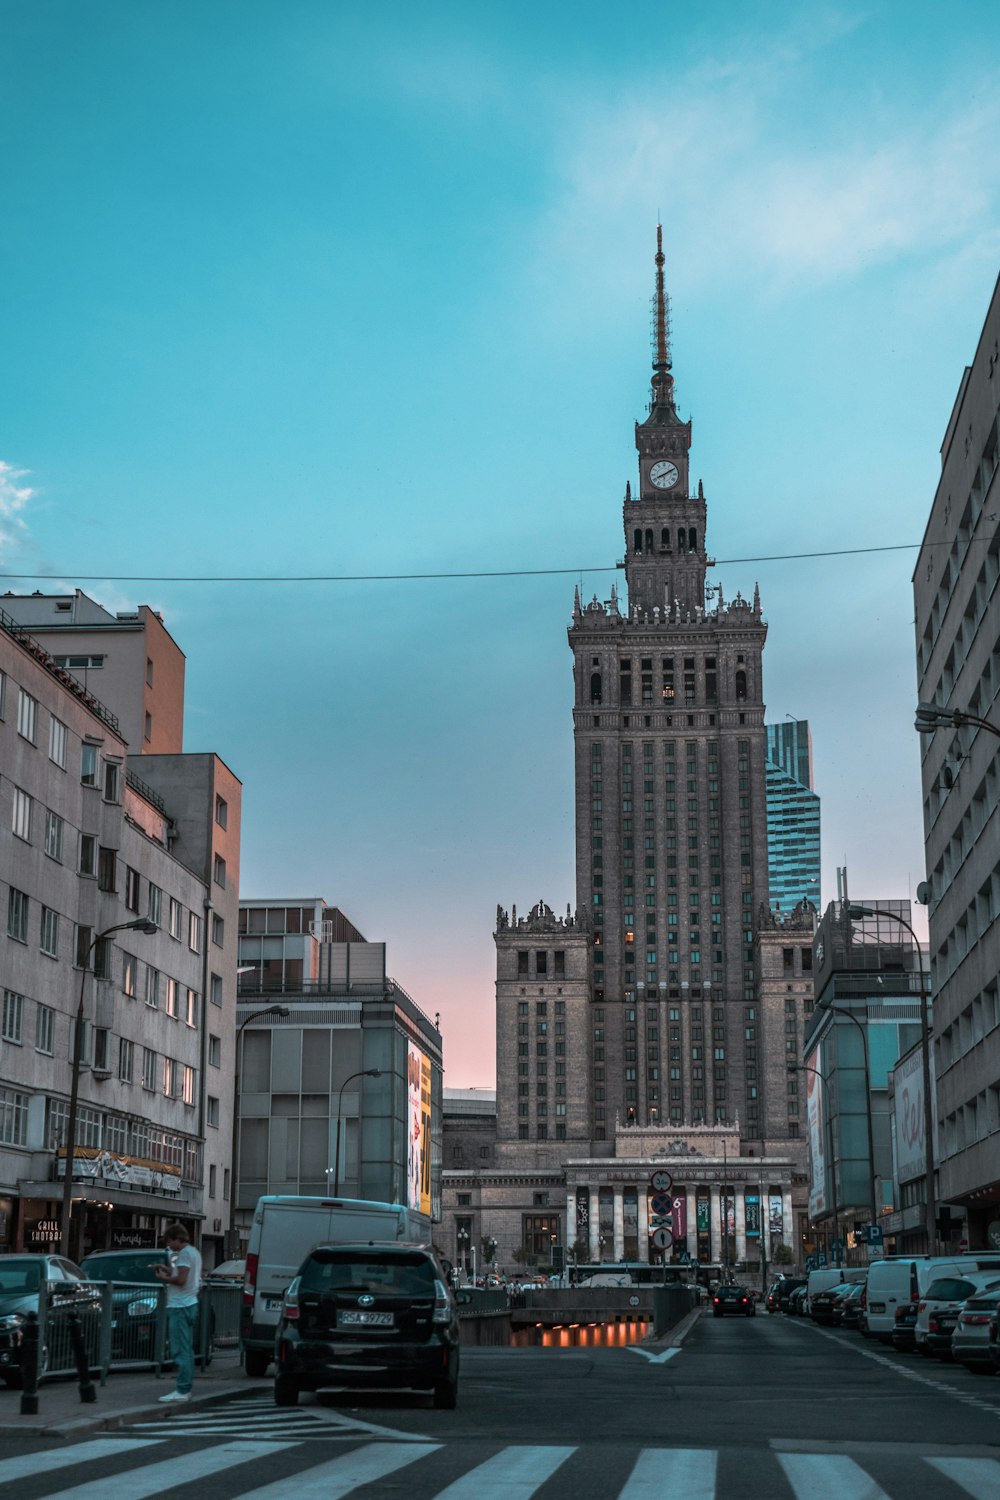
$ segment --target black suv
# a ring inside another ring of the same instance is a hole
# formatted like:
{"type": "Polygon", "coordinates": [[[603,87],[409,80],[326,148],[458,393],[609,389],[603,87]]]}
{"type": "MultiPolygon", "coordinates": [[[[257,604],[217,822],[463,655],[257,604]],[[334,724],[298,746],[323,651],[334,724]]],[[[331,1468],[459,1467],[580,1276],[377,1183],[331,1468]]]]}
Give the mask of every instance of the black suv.
{"type": "Polygon", "coordinates": [[[433,1392],[434,1406],[451,1410],[456,1405],[459,1367],[459,1331],[455,1297],[449,1289],[447,1275],[431,1250],[423,1246],[393,1243],[361,1245],[329,1245],[314,1247],[286,1291],[276,1339],[275,1403],[279,1406],[295,1405],[301,1392],[329,1388],[417,1389],[433,1392]]]}
{"type": "Polygon", "coordinates": [[[713,1316],[719,1317],[729,1313],[737,1313],[747,1316],[754,1316],[756,1312],[754,1296],[746,1287],[739,1285],[720,1285],[713,1294],[712,1301],[713,1316]]]}

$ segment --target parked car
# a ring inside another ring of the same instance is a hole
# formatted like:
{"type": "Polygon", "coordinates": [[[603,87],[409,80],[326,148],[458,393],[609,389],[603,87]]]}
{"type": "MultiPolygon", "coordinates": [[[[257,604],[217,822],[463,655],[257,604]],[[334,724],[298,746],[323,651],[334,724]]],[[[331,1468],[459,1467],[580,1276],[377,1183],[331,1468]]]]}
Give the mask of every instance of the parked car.
{"type": "Polygon", "coordinates": [[[318,1246],[310,1252],[286,1290],[277,1328],[274,1395],[276,1406],[296,1405],[300,1392],[330,1387],[431,1390],[435,1407],[453,1409],[457,1401],[459,1366],[459,1331],[456,1299],[449,1288],[445,1270],[429,1247],[398,1242],[318,1246]]]}
{"type": "MultiPolygon", "coordinates": [[[[112,1346],[117,1359],[134,1359],[137,1363],[154,1359],[159,1282],[154,1269],[156,1265],[170,1263],[170,1253],[166,1248],[149,1247],[137,1249],[122,1249],[90,1252],[83,1260],[82,1271],[91,1281],[99,1283],[118,1283],[112,1292],[113,1322],[112,1346]]],[[[204,1341],[207,1337],[206,1365],[211,1363],[211,1310],[204,1298],[199,1301],[199,1319],[196,1325],[194,1346],[196,1359],[200,1363],[204,1341]]]]}
{"type": "Polygon", "coordinates": [[[982,1251],[966,1255],[941,1257],[921,1256],[888,1257],[872,1263],[869,1269],[866,1320],[869,1333],[885,1342],[891,1342],[896,1308],[904,1303],[919,1303],[932,1281],[951,1275],[963,1276],[980,1271],[994,1270],[1000,1278],[1000,1254],[982,1251]]]}
{"type": "Polygon", "coordinates": [[[849,1284],[844,1290],[833,1310],[834,1323],[843,1328],[857,1328],[863,1310],[866,1287],[864,1282],[849,1284]]]}
{"type": "Polygon", "coordinates": [[[919,1353],[946,1359],[951,1358],[951,1338],[961,1309],[968,1298],[980,1292],[1000,1288],[1000,1273],[994,1271],[942,1277],[932,1282],[919,1302],[915,1328],[915,1345],[919,1353]]]}
{"type": "Polygon", "coordinates": [[[224,1261],[205,1273],[204,1280],[206,1284],[231,1285],[242,1285],[245,1279],[246,1261],[242,1258],[224,1261]]]}
{"type": "Polygon", "coordinates": [[[953,1359],[976,1373],[987,1374],[994,1373],[996,1368],[990,1355],[989,1330],[991,1319],[995,1322],[1000,1306],[1000,1288],[995,1288],[969,1297],[959,1312],[955,1329],[952,1335],[951,1350],[953,1359]]]}
{"type": "Polygon", "coordinates": [[[791,1316],[804,1316],[807,1300],[807,1287],[803,1282],[791,1291],[782,1310],[791,1316]]]}
{"type": "Polygon", "coordinates": [[[781,1276],[775,1280],[768,1292],[768,1311],[787,1311],[788,1299],[795,1290],[806,1285],[806,1277],[781,1276]],[[772,1309],[772,1299],[774,1304],[772,1309]]]}
{"type": "MultiPolygon", "coordinates": [[[[63,1257],[45,1254],[20,1254],[0,1257],[0,1377],[8,1387],[19,1388],[21,1384],[20,1357],[21,1331],[28,1313],[38,1313],[41,1287],[45,1284],[50,1306],[94,1312],[99,1304],[99,1294],[90,1284],[81,1268],[63,1257]]],[[[38,1373],[42,1376],[50,1365],[61,1365],[68,1362],[62,1349],[58,1353],[47,1345],[39,1350],[38,1373]]]]}
{"type": "Polygon", "coordinates": [[[754,1316],[756,1311],[755,1301],[752,1293],[745,1286],[736,1285],[732,1286],[719,1286],[714,1293],[712,1299],[713,1317],[720,1317],[726,1314],[738,1313],[747,1316],[754,1316]]]}
{"type": "Polygon", "coordinates": [[[828,1324],[837,1322],[836,1310],[848,1290],[857,1283],[845,1283],[826,1287],[809,1295],[808,1300],[809,1316],[816,1322],[828,1324]]]}
{"type": "Polygon", "coordinates": [[[915,1330],[918,1313],[918,1304],[909,1302],[904,1302],[897,1306],[894,1315],[894,1324],[891,1336],[891,1344],[898,1352],[913,1352],[915,1347],[915,1330]]]}

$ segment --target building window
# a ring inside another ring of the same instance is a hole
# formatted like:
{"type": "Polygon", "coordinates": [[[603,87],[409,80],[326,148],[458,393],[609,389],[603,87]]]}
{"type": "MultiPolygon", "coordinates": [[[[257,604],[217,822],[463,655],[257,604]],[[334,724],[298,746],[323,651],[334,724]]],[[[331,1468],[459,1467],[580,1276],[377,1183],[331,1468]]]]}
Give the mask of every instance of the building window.
{"type": "Polygon", "coordinates": [[[225,926],[223,917],[213,914],[212,921],[212,944],[221,948],[224,944],[224,934],[225,926]]]}
{"type": "Polygon", "coordinates": [[[52,1055],[54,1050],[55,1012],[51,1007],[38,1003],[36,1007],[36,1023],[35,1050],[46,1055],[52,1055]]]}
{"type": "Polygon", "coordinates": [[[195,1102],[196,1086],[196,1071],[193,1067],[185,1065],[183,1069],[182,1094],[183,1104],[193,1106],[195,1102]]]}
{"type": "Polygon", "coordinates": [[[23,995],[6,988],[4,992],[2,1020],[2,1037],[4,1041],[20,1045],[22,1038],[22,1028],[24,999],[23,995]]]}
{"type": "Polygon", "coordinates": [[[137,913],[139,909],[140,883],[139,872],[131,867],[126,866],[124,898],[126,908],[133,912],[137,913]]]}
{"type": "Polygon", "coordinates": [[[104,767],[104,789],[103,794],[104,800],[110,803],[118,803],[120,795],[120,785],[121,767],[119,763],[111,761],[106,761],[104,767]]]}
{"type": "Polygon", "coordinates": [[[13,796],[13,812],[12,825],[13,833],[19,838],[30,843],[31,835],[31,817],[33,800],[29,794],[15,786],[13,796]]]}
{"type": "Polygon", "coordinates": [[[61,861],[62,851],[64,820],[59,815],[47,809],[46,813],[45,836],[45,854],[57,861],[61,861]]]}
{"type": "Polygon", "coordinates": [[[26,1144],[27,1136],[28,1095],[11,1089],[0,1087],[0,1144],[22,1146],[26,1144]]]}
{"type": "Polygon", "coordinates": [[[220,1118],[220,1102],[218,1098],[213,1096],[207,1096],[207,1121],[208,1125],[218,1129],[220,1118]]]}
{"type": "Polygon", "coordinates": [[[162,890],[150,880],[148,890],[147,915],[152,922],[158,926],[161,926],[162,900],[162,890]]]}
{"type": "Polygon", "coordinates": [[[147,711],[144,715],[144,740],[151,743],[152,733],[152,715],[147,711]]]}
{"type": "Polygon", "coordinates": [[[178,1013],[177,1008],[177,981],[173,978],[168,976],[165,980],[165,1003],[164,1007],[166,1015],[176,1019],[178,1013]]]}
{"type": "Polygon", "coordinates": [[[220,975],[213,973],[210,977],[210,1000],[213,1005],[221,1007],[223,1003],[223,981],[220,975]]]}
{"type": "Polygon", "coordinates": [[[152,1008],[158,1008],[159,996],[159,971],[151,966],[147,966],[146,972],[145,1003],[152,1008]]]}
{"type": "Polygon", "coordinates": [[[85,742],[81,745],[81,782],[84,786],[97,787],[97,774],[98,756],[97,745],[85,742]]]}
{"type": "Polygon", "coordinates": [[[208,1060],[210,1065],[217,1068],[221,1067],[221,1039],[217,1036],[209,1035],[208,1060]]]}
{"type": "Polygon", "coordinates": [[[215,801],[215,820],[218,826],[224,829],[227,829],[228,810],[227,801],[217,794],[215,801]]]}
{"type": "Polygon", "coordinates": [[[116,892],[116,873],[117,851],[113,849],[101,846],[99,850],[98,867],[98,883],[99,889],[105,892],[112,893],[116,892]]]}
{"type": "Polygon", "coordinates": [[[142,1065],[142,1088],[148,1091],[155,1091],[157,1053],[151,1049],[143,1048],[142,1065]]]}
{"type": "Polygon", "coordinates": [[[49,752],[50,760],[64,770],[66,765],[67,728],[65,724],[53,715],[50,719],[49,752]]]}
{"type": "Polygon", "coordinates": [[[40,947],[42,952],[49,956],[54,957],[58,956],[59,915],[50,908],[43,906],[41,912],[40,947]]]}
{"type": "Polygon", "coordinates": [[[226,861],[221,855],[215,854],[213,862],[213,878],[216,884],[223,888],[226,886],[226,861]]]}
{"type": "Polygon", "coordinates": [[[179,902],[173,898],[169,898],[168,921],[169,934],[175,939],[179,940],[181,936],[182,920],[182,908],[179,902]]]}
{"type": "Polygon", "coordinates": [[[217,1175],[217,1168],[215,1164],[210,1164],[209,1169],[209,1197],[214,1199],[216,1197],[217,1175]]]}
{"type": "Polygon", "coordinates": [[[27,943],[28,919],[28,895],[12,887],[9,889],[8,906],[8,936],[17,941],[27,943]]]}
{"type": "Polygon", "coordinates": [[[23,689],[19,689],[17,724],[18,734],[33,744],[36,742],[38,702],[23,689]]]}
{"type": "Polygon", "coordinates": [[[79,837],[79,851],[78,870],[80,874],[93,877],[97,874],[98,845],[94,835],[81,833],[79,837]]]}
{"type": "Polygon", "coordinates": [[[189,946],[192,951],[197,953],[201,952],[202,944],[202,918],[192,911],[189,915],[189,946]]]}
{"type": "Polygon", "coordinates": [[[137,959],[132,954],[123,953],[123,993],[132,999],[136,997],[137,959]]]}

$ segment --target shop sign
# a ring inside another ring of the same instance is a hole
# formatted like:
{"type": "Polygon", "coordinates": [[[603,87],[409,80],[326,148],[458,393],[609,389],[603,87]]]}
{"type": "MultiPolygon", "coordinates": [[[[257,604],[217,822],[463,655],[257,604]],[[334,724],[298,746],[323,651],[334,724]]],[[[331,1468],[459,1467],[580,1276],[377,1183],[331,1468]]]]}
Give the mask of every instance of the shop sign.
{"type": "Polygon", "coordinates": [[[59,1220],[40,1220],[30,1225],[27,1236],[27,1242],[33,1246],[50,1244],[59,1242],[61,1238],[61,1225],[59,1220]]]}

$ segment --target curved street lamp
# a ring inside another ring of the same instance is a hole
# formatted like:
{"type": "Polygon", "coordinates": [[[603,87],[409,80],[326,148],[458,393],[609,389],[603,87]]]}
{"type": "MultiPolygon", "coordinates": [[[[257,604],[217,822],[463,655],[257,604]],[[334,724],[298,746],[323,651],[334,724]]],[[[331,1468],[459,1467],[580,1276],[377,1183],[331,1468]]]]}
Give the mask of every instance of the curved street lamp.
{"type": "MultiPolygon", "coordinates": [[[[235,1033],[234,1066],[233,1125],[231,1157],[230,1220],[229,1234],[231,1243],[232,1258],[237,1258],[239,1249],[239,1229],[236,1223],[237,1205],[237,1188],[240,1163],[240,1123],[241,1036],[245,1027],[266,1016],[287,1017],[290,1013],[289,1007],[276,1003],[248,1015],[237,1027],[235,1033]]],[[[247,972],[247,969],[237,969],[237,974],[247,972]]]]}
{"type": "Polygon", "coordinates": [[[65,1172],[60,1232],[60,1255],[69,1258],[69,1247],[76,1123],[78,1110],[79,1083],[82,1060],[82,1037],[83,1033],[85,981],[94,949],[108,937],[117,931],[130,930],[153,936],[158,930],[157,924],[147,917],[112,925],[95,935],[82,959],[79,997],[75,1021],[70,1096],[65,1153],[65,1172]]]}
{"type": "Polygon", "coordinates": [[[334,1181],[333,1194],[334,1198],[339,1197],[340,1173],[340,1157],[342,1106],[342,1097],[347,1084],[358,1078],[367,1077],[377,1078],[381,1076],[385,1070],[379,1068],[363,1069],[348,1076],[342,1084],[338,1093],[337,1119],[335,1147],[334,1181]]]}
{"type": "MultiPolygon", "coordinates": [[[[834,1226],[833,1247],[839,1243],[839,1211],[837,1191],[836,1165],[833,1146],[832,1113],[832,1098],[829,1091],[829,1076],[811,1065],[787,1063],[786,1068],[787,1073],[802,1072],[809,1072],[820,1078],[827,1094],[826,1123],[829,1154],[833,1221],[834,1226]]],[[[839,1264],[839,1250],[833,1249],[835,1262],[839,1264]]]]}
{"type": "Polygon", "coordinates": [[[928,998],[921,944],[910,922],[898,912],[849,904],[848,915],[852,921],[884,916],[899,923],[910,933],[918,952],[918,965],[924,1106],[925,1160],[925,1225],[927,1237],[928,1253],[933,1253],[937,1238],[936,1205],[934,1178],[933,1107],[931,1090],[930,1051],[930,1031],[928,998]]]}
{"type": "Polygon", "coordinates": [[[940,728],[951,727],[958,728],[968,725],[974,725],[1000,738],[1000,729],[982,717],[962,709],[948,709],[921,701],[917,706],[914,727],[918,733],[932,733],[940,728]]]}

